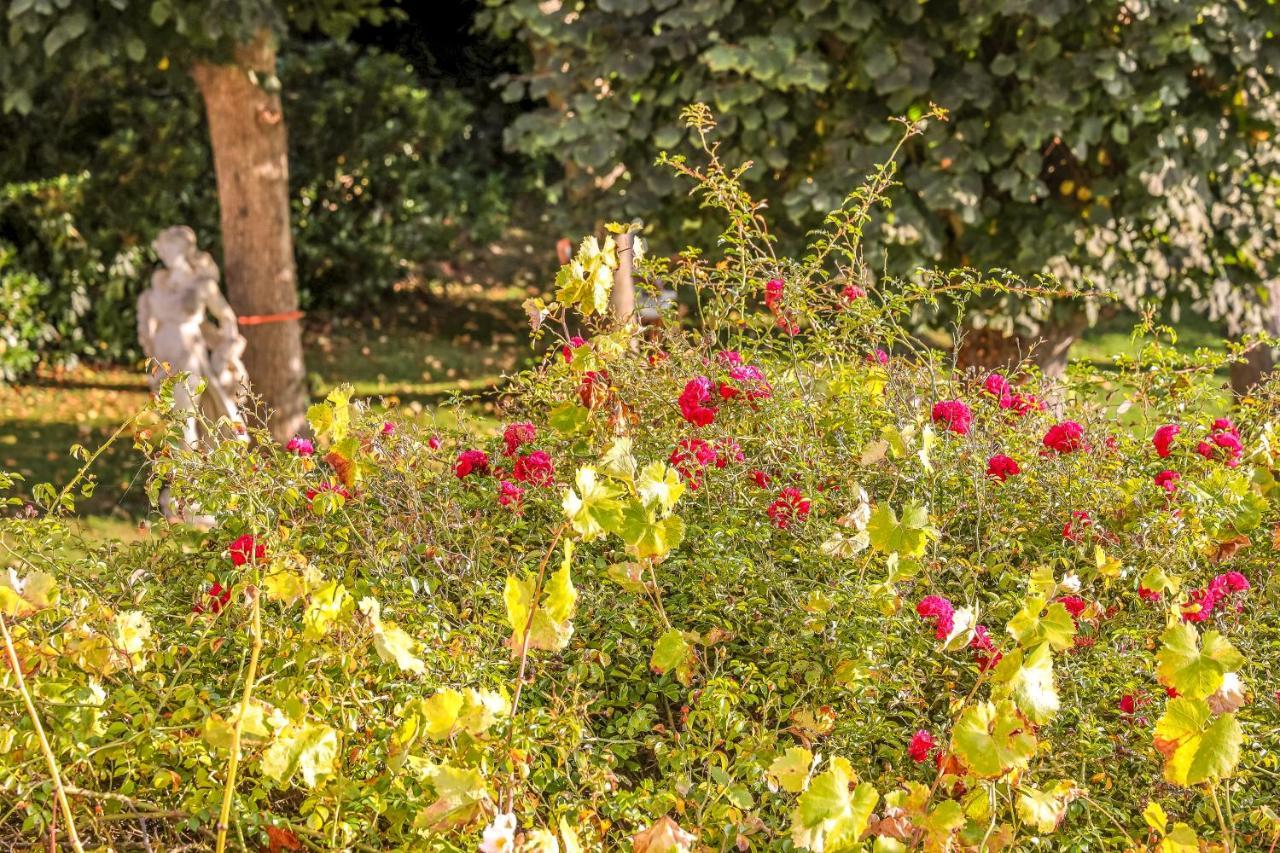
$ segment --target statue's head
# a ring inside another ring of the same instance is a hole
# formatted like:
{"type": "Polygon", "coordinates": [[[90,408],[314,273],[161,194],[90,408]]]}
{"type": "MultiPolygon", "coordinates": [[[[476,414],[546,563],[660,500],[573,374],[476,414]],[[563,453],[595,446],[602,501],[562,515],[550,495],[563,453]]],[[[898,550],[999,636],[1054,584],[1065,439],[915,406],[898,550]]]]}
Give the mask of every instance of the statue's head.
{"type": "Polygon", "coordinates": [[[152,243],[152,247],[161,261],[166,267],[173,268],[180,259],[184,259],[196,247],[196,236],[193,230],[187,226],[173,226],[162,231],[152,243]]]}
{"type": "Polygon", "coordinates": [[[220,272],[211,254],[204,251],[194,250],[186,256],[189,263],[195,273],[202,277],[210,279],[216,283],[220,278],[220,272]]]}

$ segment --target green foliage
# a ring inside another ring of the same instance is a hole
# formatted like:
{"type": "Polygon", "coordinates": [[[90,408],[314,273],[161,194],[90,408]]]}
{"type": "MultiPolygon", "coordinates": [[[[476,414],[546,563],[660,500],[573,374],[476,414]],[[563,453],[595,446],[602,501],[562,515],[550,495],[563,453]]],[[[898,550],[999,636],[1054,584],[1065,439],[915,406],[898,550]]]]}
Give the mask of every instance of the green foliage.
{"type": "MultiPolygon", "coordinates": [[[[1238,459],[1197,444],[1229,427],[1215,423],[1221,355],[1178,352],[1153,337],[1119,370],[1052,385],[1030,367],[1011,377],[1021,401],[1052,394],[1062,411],[1006,401],[979,375],[951,369],[907,330],[914,308],[953,291],[1034,290],[1021,282],[939,274],[877,287],[853,301],[824,267],[773,253],[741,185],[713,160],[693,190],[729,220],[723,256],[649,260],[637,272],[642,286],[673,284],[699,311],[643,332],[592,311],[542,303],[535,337],[584,338],[566,354],[558,345],[507,387],[504,436],[470,423],[462,406],[436,424],[394,423],[342,389],[310,412],[320,445],[313,456],[228,438],[203,451],[186,448],[162,398],[148,414],[149,488],[216,520],[211,529],[162,522],[136,543],[85,540],[67,521],[82,483],[34,487],[35,503],[0,517],[0,608],[45,741],[25,710],[12,669],[0,671],[0,697],[13,709],[0,733],[3,842],[43,842],[56,819],[45,747],[70,790],[74,818],[86,840],[119,845],[140,813],[155,843],[208,845],[225,792],[234,840],[248,848],[297,846],[467,850],[518,842],[530,850],[859,849],[1195,849],[1200,843],[1265,850],[1275,838],[1280,713],[1272,696],[1280,631],[1272,531],[1280,524],[1280,387],[1269,385],[1229,414],[1241,445],[1238,459]],[[1067,415],[1081,426],[1080,446],[1046,447],[1045,434],[1067,415]],[[1021,472],[1002,481],[985,474],[994,453],[1015,456],[1021,472]],[[1152,447],[1152,429],[1174,421],[1182,428],[1165,458],[1152,447]],[[970,420],[932,419],[933,403],[965,400],[970,420]],[[1173,494],[1152,479],[1166,468],[1182,474],[1173,494]],[[588,398],[563,430],[551,418],[588,398]],[[1169,681],[1197,695],[1168,696],[1169,681]]],[[[837,215],[829,245],[856,258],[856,213],[837,215]]]]}
{"type": "MultiPolygon", "coordinates": [[[[1,293],[13,292],[14,311],[0,319],[0,335],[8,344],[0,356],[0,375],[11,376],[29,369],[37,358],[125,358],[136,354],[134,302],[156,262],[148,247],[157,232],[177,222],[193,226],[204,244],[218,254],[218,206],[201,100],[179,70],[111,68],[96,77],[91,88],[79,77],[48,80],[42,87],[44,108],[28,116],[0,115],[0,130],[22,142],[0,169],[0,239],[14,247],[0,256],[1,293]]],[[[490,241],[507,218],[506,193],[515,179],[473,157],[468,135],[473,109],[455,89],[424,86],[400,58],[337,42],[286,43],[281,70],[285,115],[289,124],[291,201],[301,300],[306,308],[363,307],[455,246],[461,238],[490,241]]]]}
{"type": "MultiPolygon", "coordinates": [[[[839,205],[850,182],[884,160],[896,141],[880,116],[923,117],[935,101],[951,114],[906,148],[890,212],[868,226],[868,277],[935,264],[1052,273],[1072,284],[1094,279],[1130,303],[1175,295],[1242,328],[1257,326],[1270,298],[1261,292],[1276,264],[1280,159],[1276,141],[1279,8],[1276,3],[1162,0],[1135,7],[1119,0],[1032,3],[996,0],[951,4],[849,0],[710,2],[706,0],[647,0],[546,5],[517,0],[490,0],[481,21],[490,31],[528,46],[524,68],[504,79],[508,99],[531,99],[538,107],[511,124],[507,139],[519,150],[565,164],[563,193],[593,203],[568,207],[570,217],[648,216],[664,246],[706,241],[708,222],[694,213],[670,171],[652,165],[654,150],[682,152],[693,137],[677,118],[684,104],[700,100],[720,112],[721,155],[729,162],[755,161],[743,180],[776,203],[783,235],[794,239],[839,205]]],[[[1027,334],[1052,316],[1046,305],[1006,294],[990,297],[988,323],[1027,334]]]]}

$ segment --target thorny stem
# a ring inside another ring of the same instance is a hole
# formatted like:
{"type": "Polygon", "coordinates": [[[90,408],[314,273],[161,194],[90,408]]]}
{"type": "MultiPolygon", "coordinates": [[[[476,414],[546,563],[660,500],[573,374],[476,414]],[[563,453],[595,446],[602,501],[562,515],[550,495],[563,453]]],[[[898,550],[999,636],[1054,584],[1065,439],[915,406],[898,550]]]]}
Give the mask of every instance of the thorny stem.
{"type": "MultiPolygon", "coordinates": [[[[519,703],[523,690],[528,660],[528,643],[548,564],[555,549],[568,524],[564,522],[556,529],[550,544],[539,565],[534,587],[531,593],[531,599],[528,616],[521,636],[519,648],[519,667],[511,705],[506,743],[506,752],[510,755],[519,703]]],[[[516,773],[513,760],[510,788],[508,793],[509,801],[506,810],[510,812],[514,807],[516,773]]]]}
{"type": "Polygon", "coordinates": [[[656,606],[658,612],[665,626],[668,630],[672,627],[662,603],[662,597],[661,590],[658,584],[653,560],[646,561],[653,587],[653,600],[656,606]]]}
{"type": "Polygon", "coordinates": [[[253,642],[238,714],[232,731],[229,757],[219,820],[217,826],[216,853],[224,853],[225,849],[240,755],[240,746],[243,728],[257,675],[259,655],[262,648],[262,630],[258,572],[255,572],[251,626],[253,642]]]}
{"type": "Polygon", "coordinates": [[[67,825],[66,830],[71,845],[77,853],[83,853],[83,848],[78,835],[66,793],[63,787],[58,762],[47,739],[36,708],[26,685],[21,666],[4,616],[0,613],[0,633],[2,633],[8,658],[15,678],[15,682],[25,704],[52,780],[56,799],[67,825]]]}
{"type": "Polygon", "coordinates": [[[1107,817],[1118,830],[1122,833],[1129,843],[1132,849],[1140,849],[1141,845],[1132,837],[1121,822],[1108,810],[1099,803],[1086,795],[1082,795],[1080,799],[1092,806],[1107,817]]]}
{"type": "Polygon", "coordinates": [[[1225,853],[1232,853],[1235,849],[1233,835],[1224,818],[1217,793],[1216,786],[1211,784],[1209,790],[1213,807],[1223,834],[1223,841],[1225,853]]]}
{"type": "Polygon", "coordinates": [[[138,413],[121,424],[107,439],[103,444],[96,449],[74,476],[60,492],[53,506],[47,508],[51,512],[57,512],[62,505],[64,500],[76,485],[86,474],[99,457],[130,427],[135,423],[141,413],[138,413]]]}

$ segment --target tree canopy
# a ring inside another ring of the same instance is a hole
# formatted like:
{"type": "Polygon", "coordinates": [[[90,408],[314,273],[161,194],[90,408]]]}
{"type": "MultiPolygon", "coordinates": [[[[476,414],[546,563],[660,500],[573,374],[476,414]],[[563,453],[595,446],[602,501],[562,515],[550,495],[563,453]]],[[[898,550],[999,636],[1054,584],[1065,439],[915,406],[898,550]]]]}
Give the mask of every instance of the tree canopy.
{"type": "MultiPolygon", "coordinates": [[[[566,166],[562,188],[600,200],[600,215],[664,216],[668,222],[694,221],[670,174],[652,165],[654,150],[681,148],[680,106],[705,101],[718,112],[726,160],[755,160],[748,182],[776,204],[772,216],[795,233],[811,225],[888,152],[895,134],[887,116],[920,116],[934,101],[952,114],[908,148],[891,213],[872,236],[893,272],[937,264],[1052,272],[1072,283],[1092,278],[1131,302],[1176,292],[1239,328],[1260,325],[1262,299],[1249,298],[1272,278],[1277,240],[1277,100],[1279,7],[1273,2],[997,0],[933,3],[863,0],[752,1],[658,0],[537,3],[520,0],[491,0],[481,20],[492,32],[526,44],[526,68],[503,79],[507,98],[532,98],[538,106],[512,124],[508,141],[523,152],[555,158],[566,166]]],[[[1027,307],[1011,301],[1005,316],[1016,319],[1027,307]]]]}

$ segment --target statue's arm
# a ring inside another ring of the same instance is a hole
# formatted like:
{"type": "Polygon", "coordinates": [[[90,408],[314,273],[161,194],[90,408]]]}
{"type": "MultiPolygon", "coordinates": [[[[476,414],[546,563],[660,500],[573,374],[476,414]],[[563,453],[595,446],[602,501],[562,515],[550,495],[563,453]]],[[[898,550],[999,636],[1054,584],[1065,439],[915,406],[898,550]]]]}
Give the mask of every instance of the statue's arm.
{"type": "Polygon", "coordinates": [[[206,280],[205,285],[205,302],[207,310],[214,319],[218,326],[219,332],[223,337],[232,337],[238,334],[238,328],[236,314],[224,297],[214,281],[206,280]]]}

